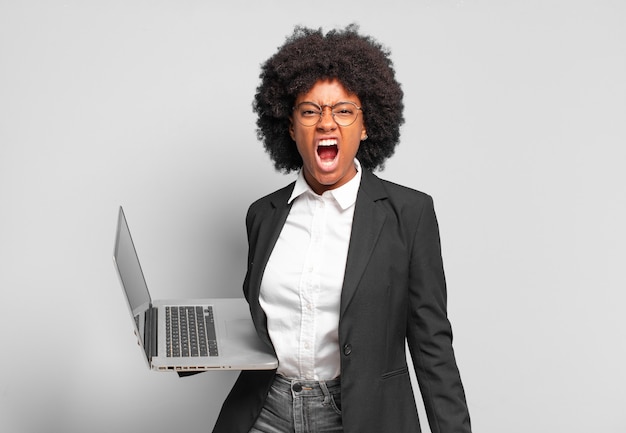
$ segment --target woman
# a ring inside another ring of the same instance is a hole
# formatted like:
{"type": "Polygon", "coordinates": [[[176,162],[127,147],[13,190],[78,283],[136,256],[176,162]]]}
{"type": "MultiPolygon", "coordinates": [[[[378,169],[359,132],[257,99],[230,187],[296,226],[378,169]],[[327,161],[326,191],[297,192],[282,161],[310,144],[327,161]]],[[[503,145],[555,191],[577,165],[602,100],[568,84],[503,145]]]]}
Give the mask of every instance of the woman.
{"type": "Polygon", "coordinates": [[[243,371],[223,405],[214,432],[308,432],[387,433],[420,432],[420,428],[406,361],[405,341],[409,346],[432,433],[470,432],[470,422],[463,389],[452,348],[452,334],[446,311],[446,292],[437,224],[430,196],[377,178],[371,171],[382,166],[398,142],[403,108],[402,95],[387,51],[373,39],[359,34],[355,25],[326,33],[300,27],[263,66],[254,104],[259,135],[277,170],[288,172],[299,170],[297,181],[251,204],[246,220],[249,245],[248,269],[243,287],[259,337],[274,350],[280,363],[276,371],[243,371]]]}

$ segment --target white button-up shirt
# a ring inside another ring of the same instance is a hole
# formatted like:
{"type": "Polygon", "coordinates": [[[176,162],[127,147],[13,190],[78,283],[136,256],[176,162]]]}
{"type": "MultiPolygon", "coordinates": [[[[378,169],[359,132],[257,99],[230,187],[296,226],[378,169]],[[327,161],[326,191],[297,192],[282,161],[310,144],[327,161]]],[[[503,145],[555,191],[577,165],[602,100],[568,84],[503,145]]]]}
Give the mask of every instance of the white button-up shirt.
{"type": "Polygon", "coordinates": [[[338,330],[340,301],[356,199],[361,179],[361,166],[355,158],[357,175],[346,184],[318,195],[309,187],[301,171],[297,179],[289,202],[293,202],[292,207],[265,269],[261,286],[260,303],[267,317],[268,330],[279,361],[278,373],[286,377],[315,380],[326,380],[338,377],[340,373],[340,355],[338,341],[338,330]]]}

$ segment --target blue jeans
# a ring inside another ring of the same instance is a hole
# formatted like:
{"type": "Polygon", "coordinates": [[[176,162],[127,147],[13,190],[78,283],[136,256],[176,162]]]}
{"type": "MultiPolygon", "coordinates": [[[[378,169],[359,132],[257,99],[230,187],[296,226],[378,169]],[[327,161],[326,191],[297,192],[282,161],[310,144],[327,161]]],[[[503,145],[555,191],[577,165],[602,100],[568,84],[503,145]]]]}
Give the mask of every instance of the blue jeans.
{"type": "Polygon", "coordinates": [[[276,375],[266,400],[265,404],[250,433],[306,433],[343,432],[341,414],[340,385],[339,379],[327,381],[310,381],[294,379],[289,379],[276,375]]]}

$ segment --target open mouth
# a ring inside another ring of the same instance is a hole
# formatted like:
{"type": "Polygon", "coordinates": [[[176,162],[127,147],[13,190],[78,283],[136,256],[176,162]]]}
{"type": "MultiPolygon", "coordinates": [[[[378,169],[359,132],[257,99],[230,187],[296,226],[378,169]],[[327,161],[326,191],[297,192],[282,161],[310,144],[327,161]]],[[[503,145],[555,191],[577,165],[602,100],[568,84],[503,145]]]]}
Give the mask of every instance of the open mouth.
{"type": "Polygon", "coordinates": [[[317,153],[319,157],[322,161],[331,161],[335,159],[338,153],[338,147],[336,139],[324,139],[319,142],[317,149],[317,153]]]}

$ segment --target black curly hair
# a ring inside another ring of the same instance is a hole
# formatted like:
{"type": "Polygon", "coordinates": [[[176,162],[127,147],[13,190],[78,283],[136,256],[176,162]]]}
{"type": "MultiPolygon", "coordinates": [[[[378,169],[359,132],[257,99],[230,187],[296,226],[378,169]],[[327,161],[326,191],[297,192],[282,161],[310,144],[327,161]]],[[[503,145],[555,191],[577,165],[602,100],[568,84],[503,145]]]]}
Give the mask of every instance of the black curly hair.
{"type": "Polygon", "coordinates": [[[362,104],[364,120],[367,129],[368,139],[360,144],[357,157],[364,168],[372,170],[383,168],[385,160],[393,154],[400,137],[400,126],[404,123],[403,112],[403,91],[396,79],[389,51],[371,37],[360,35],[358,25],[352,24],[343,29],[333,30],[324,35],[321,28],[317,30],[296,26],[293,33],[271,58],[262,64],[260,77],[261,81],[254,98],[253,109],[257,116],[257,135],[272,159],[277,170],[287,173],[301,168],[303,161],[289,133],[290,117],[297,96],[310,90],[318,80],[337,79],[351,93],[357,95],[362,104]]]}

